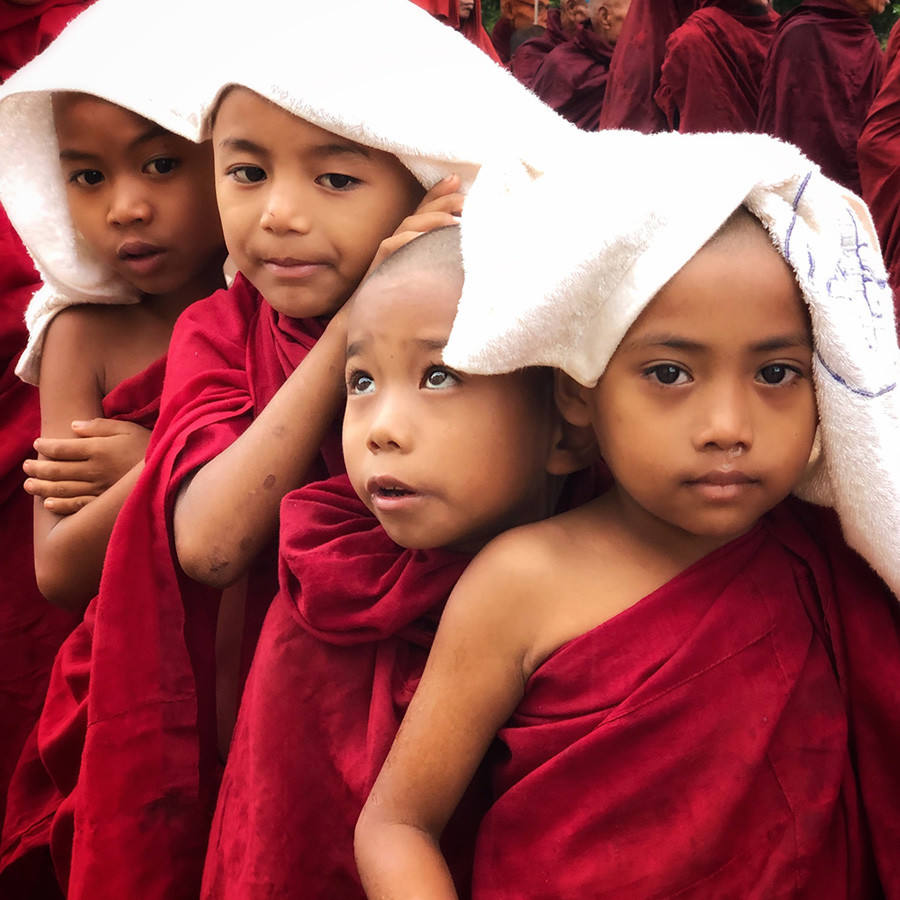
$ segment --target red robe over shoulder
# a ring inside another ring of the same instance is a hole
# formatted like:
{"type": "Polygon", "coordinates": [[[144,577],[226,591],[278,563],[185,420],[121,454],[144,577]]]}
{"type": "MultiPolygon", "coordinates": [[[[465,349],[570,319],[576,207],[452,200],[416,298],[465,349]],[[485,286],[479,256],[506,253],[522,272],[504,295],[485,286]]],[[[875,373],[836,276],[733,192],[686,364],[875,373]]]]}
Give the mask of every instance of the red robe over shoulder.
{"type": "Polygon", "coordinates": [[[669,37],[655,99],[663,113],[670,130],[685,132],[747,132],[756,129],[762,73],[779,15],[767,9],[760,14],[743,14],[747,4],[741,0],[701,0],[701,7],[669,37]]]}
{"type": "Polygon", "coordinates": [[[844,546],[837,528],[818,510],[788,500],[747,534],[703,559],[629,609],[558,649],[530,678],[525,698],[492,747],[496,797],[478,835],[473,896],[478,900],[577,897],[754,897],[865,898],[900,895],[900,820],[896,815],[900,788],[900,606],[864,562],[844,546]]]}
{"type": "Polygon", "coordinates": [[[521,44],[512,55],[509,66],[512,73],[525,87],[532,88],[536,73],[546,57],[554,48],[572,39],[575,35],[570,35],[563,31],[561,23],[560,11],[556,9],[549,9],[547,15],[547,25],[544,34],[526,41],[521,44]]]}
{"type": "MultiPolygon", "coordinates": [[[[281,506],[280,590],[268,613],[247,684],[226,768],[211,834],[202,897],[223,900],[301,896],[307,900],[365,900],[353,859],[353,828],[422,672],[442,606],[470,558],[444,550],[412,551],[396,546],[354,493],[346,476],[288,493],[281,506]]],[[[461,858],[469,863],[478,817],[464,811],[463,842],[468,848],[461,858]]]]}
{"type": "Polygon", "coordinates": [[[560,44],[545,57],[533,80],[532,89],[542,100],[567,119],[586,131],[597,130],[606,91],[610,62],[613,56],[613,46],[599,37],[589,27],[581,26],[573,40],[560,44]]]}
{"type": "Polygon", "coordinates": [[[91,4],[92,0],[44,0],[32,6],[18,6],[8,2],[0,2],[0,81],[4,81],[19,68],[43,51],[74,17],[91,4]]]}
{"type": "MultiPolygon", "coordinates": [[[[311,348],[324,329],[318,321],[280,317],[240,275],[232,288],[190,306],[178,321],[171,342],[159,421],[148,449],[146,468],[119,515],[110,541],[98,596],[57,657],[38,733],[38,759],[19,763],[34,786],[40,775],[58,791],[57,803],[26,834],[49,844],[57,874],[70,900],[175,900],[196,898],[220,771],[216,745],[215,642],[219,593],[186,578],[173,557],[171,525],[174,500],[185,478],[232,443],[245,430],[311,348]]],[[[265,611],[276,589],[274,547],[262,555],[248,576],[245,648],[251,650],[265,611]]],[[[338,434],[329,437],[309,477],[320,477],[343,468],[338,434]]],[[[4,835],[6,864],[18,835],[4,835]]]]}
{"type": "Polygon", "coordinates": [[[661,65],[664,59],[666,42],[670,34],[683,23],[699,4],[698,0],[632,0],[610,68],[609,81],[600,122],[600,129],[630,129],[648,133],[666,130],[665,118],[654,100],[654,95],[659,83],[661,65]]]}
{"type": "Polygon", "coordinates": [[[858,159],[863,197],[872,213],[894,294],[895,307],[900,323],[900,52],[900,29],[896,23],[891,32],[886,52],[886,72],[881,88],[872,105],[858,144],[858,159]]]}
{"type": "Polygon", "coordinates": [[[869,109],[880,87],[884,72],[884,59],[880,45],[869,22],[854,12],[841,0],[804,0],[800,5],[783,16],[779,22],[763,75],[757,130],[774,135],[796,145],[823,169],[824,174],[857,193],[861,191],[857,154],[857,143],[869,109]]]}
{"type": "MultiPolygon", "coordinates": [[[[37,758],[37,730],[30,732],[42,710],[54,660],[61,643],[78,623],[77,617],[49,605],[41,599],[50,610],[63,616],[59,628],[52,632],[55,640],[44,639],[39,645],[47,644],[39,695],[35,684],[34,707],[20,746],[29,738],[10,787],[8,812],[4,826],[0,865],[10,869],[0,874],[0,896],[41,898],[57,896],[57,890],[47,851],[46,827],[61,797],[37,758]]],[[[158,418],[166,360],[165,355],[141,372],[123,381],[102,399],[103,417],[132,422],[152,430],[158,418]]],[[[41,617],[44,631],[51,615],[41,617]]],[[[33,498],[27,495],[29,512],[33,498]]]]}
{"type": "Polygon", "coordinates": [[[28,338],[23,313],[40,280],[25,249],[0,206],[0,422],[3,428],[0,443],[0,642],[0,778],[0,818],[2,822],[8,784],[22,747],[41,710],[55,653],[78,619],[46,602],[35,581],[32,520],[34,499],[21,487],[25,477],[21,468],[25,458],[34,457],[33,443],[40,433],[40,412],[37,388],[18,379],[14,370],[28,338]]]}

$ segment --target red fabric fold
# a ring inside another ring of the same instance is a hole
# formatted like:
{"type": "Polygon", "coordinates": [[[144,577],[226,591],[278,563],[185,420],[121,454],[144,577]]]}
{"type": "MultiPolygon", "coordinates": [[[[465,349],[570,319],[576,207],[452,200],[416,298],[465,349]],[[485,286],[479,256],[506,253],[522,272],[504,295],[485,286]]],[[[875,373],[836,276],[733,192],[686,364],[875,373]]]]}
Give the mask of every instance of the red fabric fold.
{"type": "Polygon", "coordinates": [[[769,9],[760,15],[745,15],[733,10],[743,7],[732,0],[712,0],[696,11],[669,37],[655,99],[671,130],[684,132],[753,131],[756,127],[762,73],[779,16],[769,9]]]}
{"type": "Polygon", "coordinates": [[[599,125],[601,129],[625,128],[650,133],[665,130],[666,126],[664,116],[654,100],[668,37],[699,5],[698,0],[633,0],[617,44],[617,51],[611,62],[608,85],[599,125]]]}
{"type": "MultiPolygon", "coordinates": [[[[261,898],[291,896],[301,884],[304,898],[364,898],[353,859],[352,840],[355,821],[385,757],[423,669],[441,608],[469,558],[444,550],[406,550],[393,543],[357,497],[345,476],[298,490],[286,496],[281,507],[280,592],[269,610],[248,681],[224,776],[204,874],[204,898],[261,898]]],[[[448,854],[465,884],[477,816],[472,806],[463,806],[447,836],[448,854]]],[[[477,790],[468,798],[480,814],[477,790]]]]}
{"type": "Polygon", "coordinates": [[[7,2],[0,3],[0,81],[6,80],[19,68],[41,52],[54,40],[72,18],[90,5],[93,0],[44,0],[32,6],[20,6],[7,2]]]}
{"type": "Polygon", "coordinates": [[[857,145],[863,125],[884,76],[884,60],[880,45],[869,22],[853,11],[841,0],[804,0],[800,5],[783,16],[779,22],[763,74],[757,130],[774,135],[796,145],[821,166],[824,174],[857,193],[861,192],[857,152],[857,145]]]}
{"type": "MultiPolygon", "coordinates": [[[[83,732],[83,706],[69,701],[86,690],[90,648],[82,642],[92,631],[93,607],[89,607],[89,623],[80,626],[75,637],[64,644],[58,661],[54,660],[63,642],[79,622],[76,616],[51,606],[38,594],[41,606],[36,603],[33,610],[40,615],[31,623],[18,622],[14,638],[19,657],[7,650],[1,657],[5,665],[18,658],[20,671],[27,673],[30,716],[21,720],[26,727],[15,760],[19,761],[9,789],[9,802],[0,849],[0,891],[4,897],[56,897],[58,893],[47,850],[50,823],[64,795],[50,778],[39,754],[39,744],[50,758],[62,756],[61,773],[74,771],[64,762],[68,754],[78,755],[80,747],[69,748],[67,741],[73,733],[83,732]],[[39,670],[21,662],[23,651],[43,661],[39,670]],[[41,716],[41,728],[32,728],[41,716]]],[[[122,382],[102,399],[104,417],[131,422],[152,430],[158,416],[166,359],[165,355],[144,370],[122,382]]],[[[30,514],[33,500],[22,491],[30,514]]],[[[33,583],[33,562],[29,559],[28,570],[33,583]]],[[[61,791],[68,793],[73,786],[64,784],[61,791]]],[[[4,723],[16,720],[4,718],[4,723]]],[[[0,523],[5,528],[5,517],[0,523]]]]}
{"type": "Polygon", "coordinates": [[[525,87],[532,88],[535,77],[539,68],[547,56],[554,48],[572,38],[562,30],[560,11],[556,9],[550,9],[547,13],[547,25],[544,34],[526,41],[521,44],[512,55],[509,66],[511,72],[525,87]]]}
{"type": "Polygon", "coordinates": [[[899,324],[900,320],[900,53],[900,29],[895,25],[892,30],[886,51],[886,72],[880,89],[871,107],[860,137],[858,148],[858,159],[863,197],[871,211],[890,278],[899,324]]]}
{"type": "Polygon", "coordinates": [[[894,813],[900,785],[895,761],[900,753],[900,627],[896,600],[835,533],[826,537],[820,511],[791,502],[779,507],[748,534],[716,551],[626,611],[560,648],[531,677],[525,698],[492,749],[497,799],[485,818],[477,842],[474,896],[480,898],[784,896],[839,898],[879,896],[879,875],[887,896],[897,896],[897,825],[894,813]]]}
{"type": "Polygon", "coordinates": [[[500,63],[500,58],[488,34],[483,26],[482,19],[481,0],[475,0],[475,4],[467,20],[461,24],[459,18],[459,9],[458,0],[410,0],[415,4],[454,29],[459,31],[468,39],[495,61],[500,63]]]}
{"type": "MultiPolygon", "coordinates": [[[[218,592],[187,579],[175,563],[171,531],[173,502],[184,478],[222,451],[244,431],[310,349],[324,328],[317,321],[280,317],[240,275],[232,288],[190,306],[178,321],[171,341],[159,421],[148,449],[146,468],[119,516],[109,545],[99,594],[56,661],[52,688],[40,722],[40,756],[47,773],[64,798],[53,815],[51,840],[54,865],[69,898],[167,900],[196,897],[219,774],[216,744],[214,657],[218,592]]],[[[254,629],[275,592],[274,556],[264,553],[248,575],[246,644],[255,643],[254,629]]],[[[338,434],[330,435],[310,476],[319,477],[343,468],[338,434]]]]}
{"type": "Polygon", "coordinates": [[[532,89],[542,100],[567,119],[586,131],[597,130],[606,91],[610,62],[613,57],[613,46],[596,35],[589,27],[581,26],[573,39],[557,46],[545,57],[533,79],[532,89]]]}

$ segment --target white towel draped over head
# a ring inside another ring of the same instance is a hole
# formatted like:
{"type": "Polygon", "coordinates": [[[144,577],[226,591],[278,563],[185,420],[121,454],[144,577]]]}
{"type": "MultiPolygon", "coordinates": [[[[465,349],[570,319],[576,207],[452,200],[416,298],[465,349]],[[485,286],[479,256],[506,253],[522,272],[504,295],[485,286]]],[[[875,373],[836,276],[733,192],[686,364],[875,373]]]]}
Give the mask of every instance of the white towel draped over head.
{"type": "Polygon", "coordinates": [[[587,175],[561,162],[535,175],[514,164],[483,170],[468,197],[463,217],[462,246],[466,277],[457,317],[443,358],[450,365],[471,373],[496,374],[531,365],[557,366],[588,387],[596,383],[627,330],[661,287],[698,251],[741,203],[758,217],[793,270],[810,311],[814,342],[814,380],[820,419],[821,457],[796,492],[807,500],[837,508],[846,538],[900,596],[900,392],[897,385],[900,368],[892,298],[870,214],[861,200],[829,180],[795,148],[761,135],[656,135],[618,132],[580,137],[582,160],[594,160],[587,175]],[[543,237],[537,253],[528,237],[541,228],[543,237]]]}
{"type": "Polygon", "coordinates": [[[406,0],[341,0],[257,0],[249,7],[241,0],[158,0],[151,15],[136,19],[133,4],[119,0],[99,0],[74,21],[47,50],[0,87],[0,200],[36,263],[44,283],[27,312],[30,340],[17,371],[23,379],[37,383],[44,332],[57,311],[76,303],[128,303],[140,300],[134,289],[91,256],[76,233],[67,209],[50,102],[50,92],[64,90],[90,93],[131,110],[195,142],[209,137],[210,116],[224,88],[243,84],[295,114],[347,138],[397,155],[427,188],[450,173],[459,173],[467,190],[483,162],[496,157],[535,170],[555,158],[555,145],[569,141],[578,130],[552,112],[465,38],[406,0]]]}

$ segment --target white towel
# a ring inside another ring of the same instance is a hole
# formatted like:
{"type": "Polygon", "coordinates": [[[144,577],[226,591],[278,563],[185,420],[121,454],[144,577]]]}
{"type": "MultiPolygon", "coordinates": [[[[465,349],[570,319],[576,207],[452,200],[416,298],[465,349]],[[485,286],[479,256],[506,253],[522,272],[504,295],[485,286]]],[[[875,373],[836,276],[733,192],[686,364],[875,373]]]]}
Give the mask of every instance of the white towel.
{"type": "Polygon", "coordinates": [[[759,218],[794,271],[811,315],[815,349],[814,380],[819,410],[822,458],[796,492],[807,500],[836,507],[848,543],[859,551],[900,597],[900,397],[897,386],[900,365],[892,298],[872,223],[863,201],[830,181],[795,148],[761,135],[642,135],[622,131],[604,136],[583,135],[584,157],[599,160],[588,178],[576,179],[567,167],[559,166],[534,176],[514,164],[481,173],[468,197],[463,217],[462,246],[466,277],[457,317],[443,358],[450,365],[472,373],[495,374],[534,364],[559,367],[587,386],[596,383],[623,335],[657,292],[703,245],[742,202],[759,218]],[[546,236],[540,255],[516,256],[538,226],[546,236]]]}
{"type": "Polygon", "coordinates": [[[341,0],[256,0],[249,9],[243,0],[158,0],[151,15],[135,18],[131,2],[100,0],[73,22],[43,54],[16,74],[0,90],[0,200],[36,263],[44,283],[26,313],[31,338],[17,371],[25,381],[38,382],[43,334],[57,311],[76,303],[137,303],[137,292],[89,254],[75,232],[66,205],[50,102],[52,90],[83,91],[119,104],[192,141],[209,137],[209,116],[225,86],[242,84],[327,130],[397,155],[427,188],[454,171],[461,175],[465,191],[486,159],[510,157],[533,170],[556,158],[556,141],[566,142],[578,131],[551,111],[467,40],[407,0],[341,0]]]}

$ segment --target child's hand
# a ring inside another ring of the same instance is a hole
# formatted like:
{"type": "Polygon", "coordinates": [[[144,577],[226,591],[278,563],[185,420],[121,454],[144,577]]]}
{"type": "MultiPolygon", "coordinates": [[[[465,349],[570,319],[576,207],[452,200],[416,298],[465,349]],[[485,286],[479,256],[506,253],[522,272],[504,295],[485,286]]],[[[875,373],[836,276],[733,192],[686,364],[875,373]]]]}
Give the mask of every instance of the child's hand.
{"type": "Polygon", "coordinates": [[[413,214],[402,221],[392,236],[382,241],[370,267],[370,272],[389,256],[421,234],[439,228],[458,224],[458,218],[462,211],[465,196],[459,192],[461,178],[455,173],[444,178],[428,191],[413,214]]]}
{"type": "Polygon", "coordinates": [[[23,468],[29,477],[24,484],[25,490],[32,495],[44,498],[44,507],[61,516],[76,512],[115,483],[138,462],[144,458],[150,435],[149,430],[133,423],[109,419],[97,418],[86,422],[73,422],[72,429],[77,436],[73,438],[39,438],[33,446],[44,459],[24,461],[23,468]]]}

